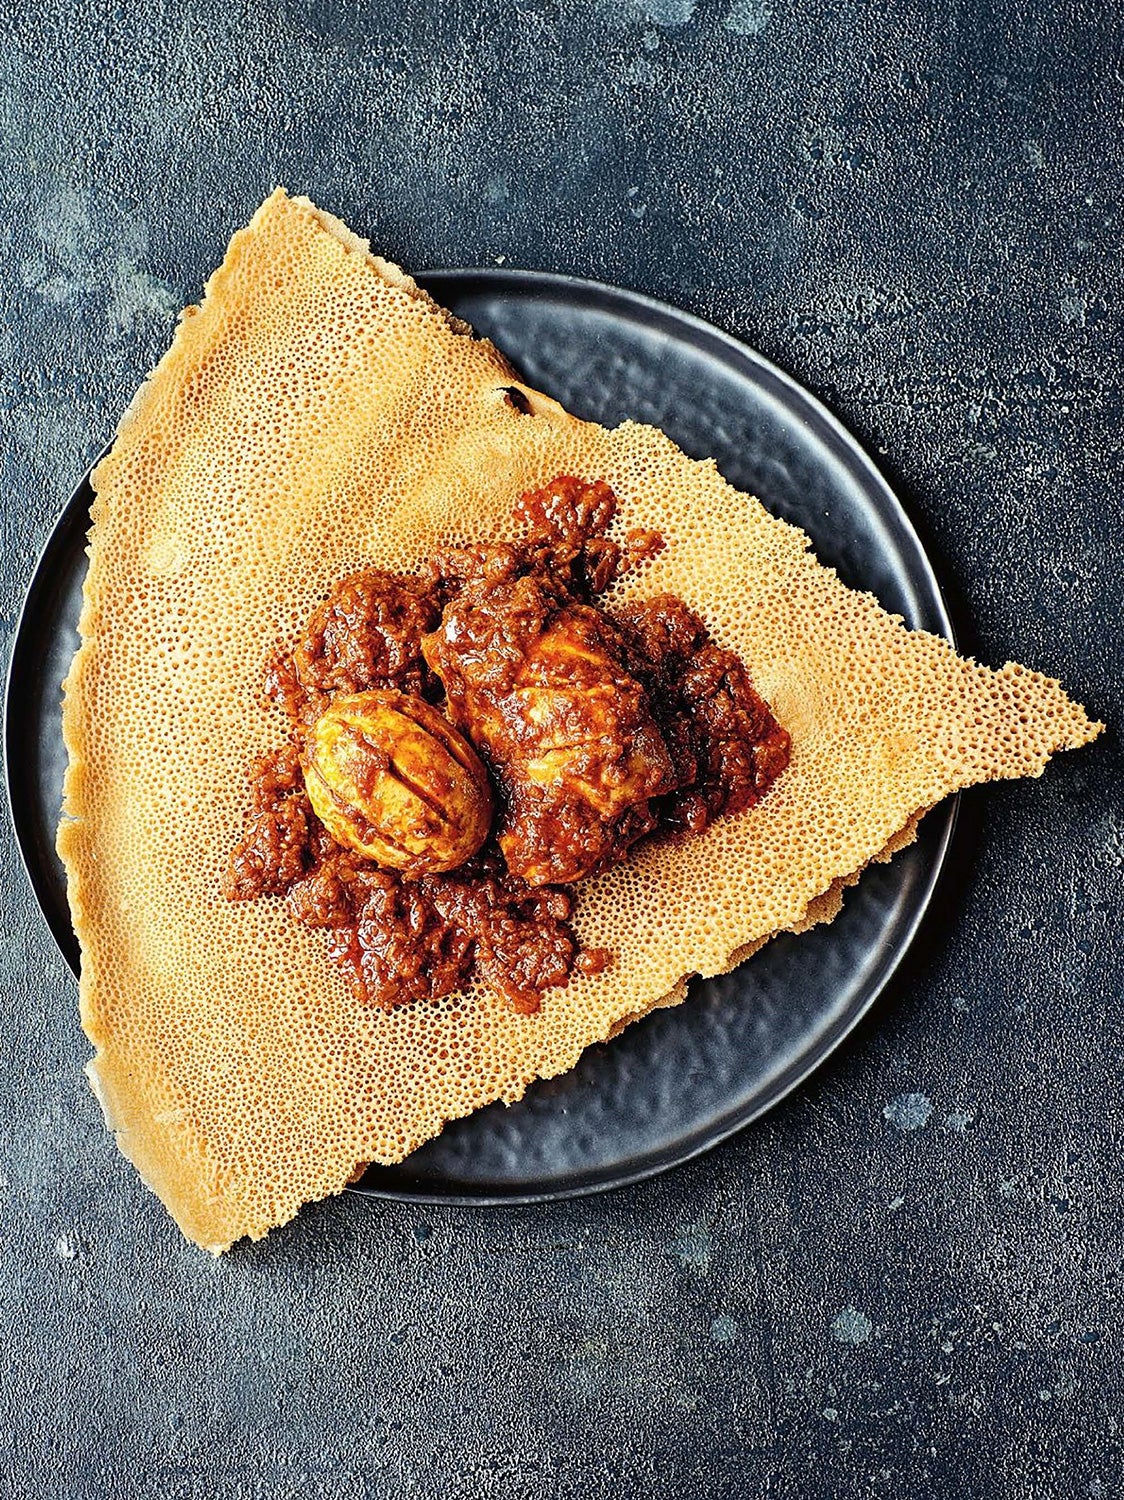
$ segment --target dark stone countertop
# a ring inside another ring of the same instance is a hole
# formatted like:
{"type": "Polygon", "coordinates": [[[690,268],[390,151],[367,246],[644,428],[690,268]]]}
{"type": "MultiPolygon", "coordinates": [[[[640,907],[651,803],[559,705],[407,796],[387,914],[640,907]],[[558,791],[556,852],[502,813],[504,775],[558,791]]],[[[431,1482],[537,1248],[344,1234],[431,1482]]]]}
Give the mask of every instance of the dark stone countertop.
{"type": "Polygon", "coordinates": [[[1107,1496],[1120,1493],[1124,945],[1120,940],[1124,839],[1118,704],[1124,680],[1121,628],[1121,26],[1110,6],[785,0],[400,0],[48,4],[0,15],[0,385],[3,554],[0,623],[6,651],[33,562],[59,507],[239,225],[277,181],[313,196],[410,268],[505,262],[589,275],[664,297],[745,338],[812,387],[871,448],[913,512],[950,593],[964,645],[993,664],[1013,655],[1061,677],[1110,727],[1092,750],[1057,761],[1040,780],[970,795],[940,909],[892,991],[821,1073],[758,1126],[671,1176],[600,1198],[496,1213],[419,1208],[350,1198],[306,1210],[292,1227],[217,1262],[191,1248],[113,1148],[85,1082],[74,994],[7,840],[0,861],[0,995],[4,1027],[0,1239],[0,1492],[23,1496],[704,1496],[1107,1496]]]}

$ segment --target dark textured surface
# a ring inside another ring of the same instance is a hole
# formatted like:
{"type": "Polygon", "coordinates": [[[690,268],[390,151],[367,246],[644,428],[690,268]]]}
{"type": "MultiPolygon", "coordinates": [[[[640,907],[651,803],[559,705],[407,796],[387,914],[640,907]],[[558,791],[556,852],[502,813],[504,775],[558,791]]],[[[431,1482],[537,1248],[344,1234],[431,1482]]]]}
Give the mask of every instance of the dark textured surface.
{"type": "Polygon", "coordinates": [[[1111,726],[1092,750],[1056,762],[1040,783],[991,788],[970,798],[944,903],[902,981],[831,1065],[765,1122],[675,1175],[601,1199],[493,1214],[407,1208],[350,1198],[305,1212],[292,1228],[216,1263],[189,1248],[109,1145],[85,1083],[72,989],[8,847],[2,869],[4,1067],[0,1289],[7,1340],[0,1372],[0,1480],[12,1494],[209,1496],[886,1495],[1104,1496],[1119,1493],[1121,1469],[1121,891],[1124,839],[1116,697],[1124,683],[1120,629],[1120,32],[1109,6],[889,5],[823,7],[808,0],[617,0],[381,6],[297,0],[268,7],[152,4],[17,8],[0,16],[3,247],[0,316],[5,633],[54,513],[237,226],[278,178],[309,193],[412,267],[496,260],[576,272],[656,292],[743,335],[821,394],[882,459],[932,544],[968,646],[993,663],[1013,654],[1062,676],[1111,726]]]}

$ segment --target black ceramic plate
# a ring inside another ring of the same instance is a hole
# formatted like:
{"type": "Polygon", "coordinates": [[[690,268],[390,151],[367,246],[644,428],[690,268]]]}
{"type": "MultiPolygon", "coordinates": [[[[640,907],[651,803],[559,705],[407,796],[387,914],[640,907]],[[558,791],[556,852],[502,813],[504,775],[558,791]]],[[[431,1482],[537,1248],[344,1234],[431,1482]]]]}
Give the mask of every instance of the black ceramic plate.
{"type": "MultiPolygon", "coordinates": [[[[917,844],[863,876],[834,923],[798,938],[780,937],[730,976],[693,984],[687,1004],[640,1021],[610,1044],[589,1049],[571,1074],[533,1086],[518,1105],[493,1105],[450,1127],[397,1168],[372,1168],[355,1190],[422,1201],[519,1202],[581,1194],[643,1178],[694,1156],[761,1115],[819,1065],[869,1008],[901,960],[926,909],[948,844],[956,808],[951,802],[926,818],[917,844]]],[[[871,461],[822,406],[758,354],[708,325],[641,296],[577,280],[527,271],[443,271],[423,278],[436,297],[502,348],[530,384],[558,398],[571,412],[612,425],[630,417],[660,425],[689,455],[716,458],[725,477],[810,533],[819,557],[915,626],[952,636],[935,577],[909,520],[871,461]]],[[[14,825],[36,896],[67,963],[77,973],[79,956],[66,905],[64,876],[53,845],[64,767],[59,686],[76,645],[91,492],[84,478],[62,514],[33,578],[14,645],[6,706],[5,755],[14,825]]]]}

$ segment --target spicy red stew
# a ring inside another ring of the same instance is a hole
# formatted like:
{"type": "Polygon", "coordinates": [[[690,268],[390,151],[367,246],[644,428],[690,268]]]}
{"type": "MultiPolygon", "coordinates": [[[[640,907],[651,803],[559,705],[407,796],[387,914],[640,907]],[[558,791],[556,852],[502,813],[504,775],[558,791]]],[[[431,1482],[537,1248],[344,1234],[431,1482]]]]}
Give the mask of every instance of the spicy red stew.
{"type": "Polygon", "coordinates": [[[697,835],[716,818],[751,808],[787,766],[790,745],[737,655],[714,644],[699,616],[679,598],[666,594],[609,611],[596,602],[610,583],[663,549],[658,533],[633,531],[620,543],[607,536],[617,505],[609,485],[562,476],[517,503],[518,540],[443,549],[414,576],[367,569],[342,580],[313,614],[296,647],[279,650],[266,671],[266,690],[288,717],[288,740],[252,767],[247,822],[225,873],[224,892],[232,901],[282,896],[294,919],[327,930],[329,951],[361,1001],[386,1007],[451,994],[479,977],[526,1014],[538,1010],[543,991],[608,966],[611,953],[581,950],[571,925],[574,882],[614,866],[643,837],[697,835]]]}

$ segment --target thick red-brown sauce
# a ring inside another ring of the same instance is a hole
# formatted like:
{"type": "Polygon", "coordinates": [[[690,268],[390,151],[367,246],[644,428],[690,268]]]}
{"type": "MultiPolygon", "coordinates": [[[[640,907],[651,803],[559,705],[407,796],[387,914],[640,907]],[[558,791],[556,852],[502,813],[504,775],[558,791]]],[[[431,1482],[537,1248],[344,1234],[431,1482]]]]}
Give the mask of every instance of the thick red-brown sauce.
{"type": "Polygon", "coordinates": [[[611,953],[581,950],[571,925],[574,880],[613,866],[643,836],[699,834],[714,818],[753,806],[787,765],[790,740],[754,689],[740,658],[712,642],[701,619],[676,596],[662,595],[608,614],[594,600],[615,578],[663,549],[658,533],[635,531],[619,544],[606,535],[617,505],[609,486],[563,476],[518,502],[519,541],[443,550],[416,576],[369,570],[346,577],[314,613],[296,648],[279,650],[266,670],[266,691],[289,719],[289,740],[251,767],[247,824],[225,872],[224,892],[232,901],[281,896],[295,920],[327,931],[329,952],[362,1002],[385,1007],[452,994],[478,977],[524,1013],[537,1011],[543,991],[608,966],[611,953]],[[417,694],[436,704],[473,743],[489,768],[497,800],[497,823],[480,853],[450,874],[405,878],[335,844],[314,814],[305,793],[303,768],[308,732],[335,696],[384,688],[417,694]]]}

